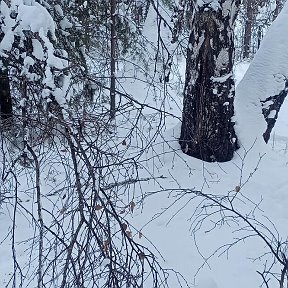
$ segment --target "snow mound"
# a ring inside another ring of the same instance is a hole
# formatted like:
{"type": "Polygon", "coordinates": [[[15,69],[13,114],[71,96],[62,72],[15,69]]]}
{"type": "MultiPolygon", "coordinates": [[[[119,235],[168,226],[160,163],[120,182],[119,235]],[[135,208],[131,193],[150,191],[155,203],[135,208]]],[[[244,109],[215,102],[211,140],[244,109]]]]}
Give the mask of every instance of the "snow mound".
{"type": "Polygon", "coordinates": [[[286,36],[288,33],[287,18],[288,20],[288,3],[286,3],[282,11],[273,23],[264,38],[259,50],[246,73],[243,79],[239,84],[236,90],[235,108],[236,112],[236,131],[242,146],[248,149],[256,139],[260,140],[259,143],[264,143],[262,136],[266,129],[266,123],[262,113],[262,107],[261,102],[272,96],[277,95],[283,89],[288,78],[288,39],[286,36]]]}

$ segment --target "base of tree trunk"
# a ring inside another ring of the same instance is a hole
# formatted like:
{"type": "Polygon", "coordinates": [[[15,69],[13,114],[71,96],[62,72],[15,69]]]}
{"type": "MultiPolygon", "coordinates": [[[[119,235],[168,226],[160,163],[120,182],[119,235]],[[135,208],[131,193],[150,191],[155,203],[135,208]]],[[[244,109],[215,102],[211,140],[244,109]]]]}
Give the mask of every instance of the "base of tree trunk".
{"type": "Polygon", "coordinates": [[[208,139],[200,141],[196,143],[192,140],[181,140],[179,141],[182,151],[186,154],[190,156],[195,158],[200,159],[206,162],[225,162],[229,161],[233,158],[234,152],[238,147],[236,139],[234,143],[229,142],[225,141],[225,139],[223,136],[221,143],[212,139],[208,139]]]}
{"type": "MultiPolygon", "coordinates": [[[[187,51],[185,84],[184,95],[182,119],[181,134],[179,142],[184,153],[190,156],[209,162],[222,162],[229,161],[233,158],[233,154],[237,147],[237,139],[233,123],[234,108],[235,84],[233,74],[234,48],[233,35],[233,24],[236,18],[237,10],[234,11],[235,15],[227,13],[227,7],[222,2],[223,6],[216,10],[208,4],[204,4],[198,7],[193,20],[192,30],[189,39],[189,43],[187,51]]],[[[233,0],[234,5],[239,6],[239,1],[233,0]]]]}

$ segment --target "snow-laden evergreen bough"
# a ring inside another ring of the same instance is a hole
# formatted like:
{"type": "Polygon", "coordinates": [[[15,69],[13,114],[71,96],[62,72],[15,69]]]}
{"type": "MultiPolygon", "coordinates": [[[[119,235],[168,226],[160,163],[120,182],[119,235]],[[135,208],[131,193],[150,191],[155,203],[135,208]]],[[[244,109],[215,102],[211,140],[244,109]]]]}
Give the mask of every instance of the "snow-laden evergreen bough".
{"type": "Polygon", "coordinates": [[[6,1],[1,1],[1,32],[0,53],[2,70],[9,68],[11,83],[18,91],[18,96],[14,92],[14,97],[19,107],[29,106],[28,101],[33,105],[46,106],[48,102],[55,101],[60,105],[64,107],[66,102],[67,90],[69,86],[69,78],[65,72],[68,66],[67,53],[62,49],[58,49],[55,33],[56,27],[55,22],[45,7],[41,4],[35,1],[12,1],[7,6],[6,1]],[[28,93],[23,91],[29,89],[28,93]],[[27,93],[27,97],[23,95],[27,93]]]}

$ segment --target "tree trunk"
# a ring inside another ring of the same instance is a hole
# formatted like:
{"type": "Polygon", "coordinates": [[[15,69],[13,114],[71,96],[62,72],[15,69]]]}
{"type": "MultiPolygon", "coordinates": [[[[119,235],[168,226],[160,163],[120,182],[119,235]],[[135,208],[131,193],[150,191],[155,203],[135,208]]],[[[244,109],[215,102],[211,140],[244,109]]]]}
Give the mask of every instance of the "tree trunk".
{"type": "Polygon", "coordinates": [[[273,13],[273,20],[275,20],[277,16],[278,16],[283,7],[283,1],[281,0],[276,0],[276,5],[275,9],[273,13]]]}
{"type": "Polygon", "coordinates": [[[110,55],[110,75],[111,73],[110,80],[110,118],[114,120],[116,113],[116,0],[110,0],[110,8],[111,16],[110,14],[111,20],[111,41],[110,46],[111,44],[110,50],[111,48],[110,55]]]}
{"type": "Polygon", "coordinates": [[[0,69],[0,116],[1,120],[6,120],[11,119],[12,115],[12,101],[10,89],[10,85],[8,73],[8,70],[4,68],[0,69]]]}
{"type": "Polygon", "coordinates": [[[186,67],[186,77],[184,95],[184,105],[183,110],[180,143],[183,152],[191,156],[210,162],[216,161],[222,162],[231,160],[237,147],[237,141],[234,129],[234,123],[232,119],[234,112],[234,105],[235,85],[233,75],[233,61],[234,51],[233,32],[234,24],[239,5],[239,1],[235,0],[219,0],[219,8],[210,7],[208,4],[199,7],[195,13],[191,34],[189,40],[186,67]]]}
{"type": "Polygon", "coordinates": [[[246,0],[246,18],[244,36],[244,42],[243,58],[249,58],[251,49],[252,30],[252,26],[254,21],[254,8],[253,10],[254,4],[251,2],[256,0],[246,0]]]}

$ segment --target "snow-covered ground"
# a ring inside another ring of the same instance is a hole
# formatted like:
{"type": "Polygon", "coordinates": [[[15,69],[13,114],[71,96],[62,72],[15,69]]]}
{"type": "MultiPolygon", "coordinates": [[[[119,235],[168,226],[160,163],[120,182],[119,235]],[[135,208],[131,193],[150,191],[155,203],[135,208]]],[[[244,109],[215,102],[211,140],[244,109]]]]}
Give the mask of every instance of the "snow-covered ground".
{"type": "MultiPolygon", "coordinates": [[[[288,236],[287,224],[288,220],[287,208],[288,204],[288,154],[285,148],[288,143],[288,100],[283,105],[270,143],[260,150],[257,145],[239,149],[232,161],[225,163],[204,163],[182,153],[177,141],[180,131],[180,122],[177,118],[167,117],[165,127],[155,140],[150,150],[141,157],[143,165],[139,172],[139,178],[147,178],[153,176],[155,180],[143,181],[140,186],[135,186],[139,191],[134,192],[136,206],[133,213],[127,214],[126,221],[131,225],[133,238],[143,245],[149,247],[154,251],[163,267],[180,272],[190,286],[200,288],[227,288],[260,287],[263,283],[260,273],[268,269],[274,260],[265,241],[249,228],[243,219],[232,213],[225,212],[228,218],[222,218],[224,211],[204,201],[203,195],[210,196],[214,199],[221,199],[229,206],[223,199],[233,199],[233,206],[236,212],[251,220],[258,228],[260,233],[264,233],[269,244],[285,243],[288,236]],[[230,250],[227,245],[238,241],[230,250]],[[142,238],[137,231],[141,231],[142,238]]],[[[13,287],[11,283],[7,284],[13,272],[11,235],[5,238],[12,222],[13,214],[10,208],[3,205],[0,211],[0,287],[13,287]]],[[[20,265],[26,265],[36,255],[30,255],[24,242],[19,243],[33,235],[34,230],[29,229],[29,219],[18,215],[16,229],[16,249],[20,265]]],[[[127,92],[152,105],[147,83],[140,84],[132,80],[130,84],[123,83],[127,92]]],[[[167,98],[165,104],[158,99],[154,99],[160,109],[168,109],[171,113],[181,116],[180,99],[167,98]]],[[[64,181],[61,174],[54,171],[44,171],[47,175],[45,184],[64,181]]],[[[249,63],[241,63],[235,69],[237,85],[249,66],[249,63]]],[[[171,273],[170,288],[186,287],[182,279],[180,285],[175,274],[171,273]]],[[[28,194],[21,196],[22,205],[30,207],[25,201],[35,201],[34,197],[28,194]]],[[[269,288],[279,287],[277,280],[270,275],[269,288]]],[[[282,271],[277,262],[270,271],[278,274],[282,271]]],[[[143,132],[149,134],[154,127],[143,127],[143,132]]],[[[51,208],[50,200],[42,204],[51,208]]],[[[35,287],[33,280],[26,287],[35,287]]],[[[25,178],[21,178],[21,185],[25,186],[25,178]]],[[[168,92],[176,91],[172,86],[168,92]]]]}
{"type": "MultiPolygon", "coordinates": [[[[286,111],[288,111],[288,100],[282,107],[279,117],[268,145],[260,145],[256,143],[240,149],[231,162],[222,164],[208,164],[181,154],[177,141],[180,128],[179,123],[174,127],[165,131],[163,138],[167,143],[163,145],[161,141],[155,151],[164,156],[159,156],[159,164],[155,160],[153,164],[154,177],[164,176],[165,180],[159,180],[161,188],[155,183],[143,184],[142,190],[154,196],[145,198],[142,210],[135,213],[132,221],[151,240],[160,251],[164,258],[163,265],[181,272],[191,285],[202,288],[258,287],[266,285],[261,277],[261,273],[268,270],[269,265],[274,261],[266,243],[258,236],[250,238],[251,232],[242,228],[246,225],[242,220],[236,223],[217,224],[215,229],[208,233],[217,220],[217,216],[208,219],[199,230],[194,226],[197,218],[199,211],[199,200],[193,198],[191,194],[184,196],[183,189],[196,189],[208,194],[228,196],[240,186],[239,197],[235,204],[235,209],[244,216],[250,216],[263,224],[260,229],[267,237],[269,243],[283,242],[283,252],[288,253],[285,247],[288,234],[287,229],[288,218],[287,211],[288,198],[287,194],[288,182],[287,178],[288,166],[287,148],[288,138],[288,119],[286,111]],[[228,253],[225,249],[227,244],[232,243],[243,236],[243,241],[239,241],[228,253]]],[[[249,120],[249,113],[255,112],[254,105],[260,107],[260,99],[271,93],[276,93],[282,84],[271,73],[271,69],[276,72],[283,73],[288,71],[286,63],[288,59],[281,38],[282,30],[287,29],[285,21],[288,5],[274,25],[258,56],[256,63],[248,73],[254,77],[243,82],[241,90],[237,91],[236,111],[238,116],[243,111],[241,121],[247,120],[245,128],[240,132],[249,134],[255,140],[259,133],[263,133],[253,124],[259,124],[249,120]],[[245,104],[240,97],[245,96],[249,99],[245,104]],[[249,109],[244,111],[245,107],[251,105],[249,109]],[[284,54],[286,59],[282,61],[284,54]]],[[[269,287],[279,287],[279,282],[273,277],[281,272],[281,268],[276,263],[267,278],[269,282],[269,287]]],[[[243,77],[250,63],[238,63],[235,73],[237,86],[243,77]]],[[[260,122],[262,115],[253,115],[253,119],[260,122]]],[[[177,287],[177,283],[173,283],[171,287],[177,287]]],[[[147,163],[147,168],[153,168],[147,163]]]]}
{"type": "MultiPolygon", "coordinates": [[[[266,235],[269,231],[284,242],[288,235],[287,229],[288,217],[287,212],[288,197],[287,193],[288,185],[287,175],[288,171],[288,155],[282,148],[283,142],[287,144],[288,134],[288,119],[286,115],[288,100],[282,107],[279,120],[274,131],[275,136],[266,147],[265,151],[252,146],[249,152],[240,149],[231,162],[218,164],[205,163],[182,154],[179,150],[177,140],[180,128],[179,124],[165,132],[163,138],[170,144],[159,143],[159,147],[154,149],[161,155],[164,150],[166,156],[159,156],[159,163],[154,163],[154,176],[164,176],[164,180],[159,180],[161,188],[155,183],[147,183],[142,185],[142,190],[154,196],[146,197],[142,209],[136,210],[131,220],[155,245],[164,257],[163,266],[179,270],[192,286],[200,288],[261,287],[263,280],[257,271],[262,272],[273,260],[272,254],[264,255],[270,252],[267,246],[259,236],[249,238],[252,232],[240,230],[247,225],[242,221],[235,223],[219,223],[212,231],[208,232],[221,217],[216,215],[208,219],[198,231],[202,218],[197,218],[199,211],[200,200],[195,198],[190,194],[184,195],[183,189],[196,189],[208,194],[228,196],[236,190],[237,185],[241,186],[235,205],[236,210],[244,215],[251,215],[266,226],[268,230],[262,229],[266,235]],[[227,244],[232,243],[241,237],[245,238],[227,252],[227,244]]],[[[237,83],[241,80],[250,63],[240,63],[236,68],[235,72],[237,83]]],[[[268,287],[279,287],[278,283],[271,275],[268,287]]],[[[276,263],[273,272],[280,273],[281,269],[276,263]]],[[[178,287],[175,279],[171,287],[178,287]]],[[[267,239],[272,240],[271,235],[267,235],[267,239]]],[[[146,167],[151,168],[149,162],[146,167]]]]}

